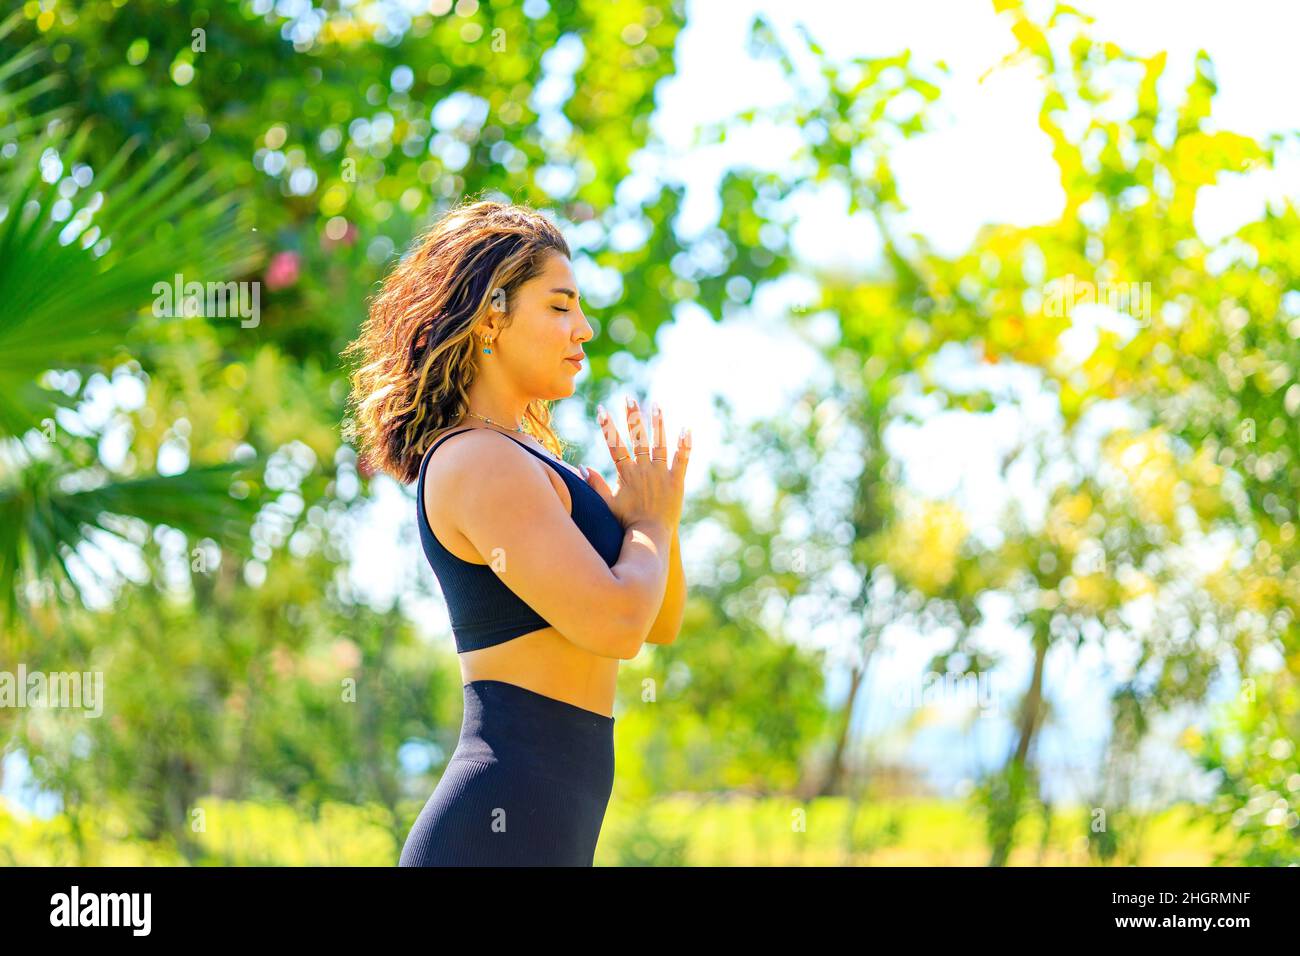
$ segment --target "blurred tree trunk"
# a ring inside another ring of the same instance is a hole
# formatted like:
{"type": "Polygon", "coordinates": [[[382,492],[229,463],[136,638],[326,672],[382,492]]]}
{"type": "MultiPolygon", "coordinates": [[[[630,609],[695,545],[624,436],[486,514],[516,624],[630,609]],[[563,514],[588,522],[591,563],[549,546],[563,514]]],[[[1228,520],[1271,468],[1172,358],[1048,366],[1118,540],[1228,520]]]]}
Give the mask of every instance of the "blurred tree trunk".
{"type": "Polygon", "coordinates": [[[1001,812],[995,812],[991,821],[992,851],[989,866],[1005,866],[1014,842],[1014,830],[1019,818],[1029,779],[1028,756],[1035,732],[1040,724],[1044,662],[1050,638],[1045,625],[1036,630],[1034,645],[1035,653],[1033,672],[1022,705],[1019,718],[1019,736],[1016,748],[1003,774],[1006,790],[1001,812]]]}
{"type": "Polygon", "coordinates": [[[842,784],[844,755],[847,747],[853,716],[855,712],[858,694],[865,672],[865,665],[855,665],[850,672],[850,684],[846,702],[841,711],[840,722],[835,744],[821,785],[817,791],[816,796],[831,796],[838,792],[842,784]]]}
{"type": "Polygon", "coordinates": [[[360,703],[362,710],[361,741],[368,774],[378,800],[387,812],[387,827],[400,848],[411,824],[398,811],[400,789],[391,764],[386,755],[384,730],[385,704],[382,693],[382,685],[377,675],[386,673],[389,666],[389,653],[396,642],[397,630],[400,626],[400,613],[393,607],[380,627],[381,636],[373,662],[366,661],[363,666],[368,679],[360,703]]]}

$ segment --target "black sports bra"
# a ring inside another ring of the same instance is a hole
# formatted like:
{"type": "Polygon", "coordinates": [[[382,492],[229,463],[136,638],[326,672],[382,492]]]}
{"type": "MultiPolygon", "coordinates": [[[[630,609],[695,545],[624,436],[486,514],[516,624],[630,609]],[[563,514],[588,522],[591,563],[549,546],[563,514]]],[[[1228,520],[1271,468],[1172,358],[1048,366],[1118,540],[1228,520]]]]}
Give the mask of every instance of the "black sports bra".
{"type": "MultiPolygon", "coordinates": [[[[494,430],[471,427],[443,436],[426,453],[421,463],[417,488],[418,527],[425,554],[438,580],[447,605],[458,653],[492,646],[552,626],[507,586],[489,564],[477,564],[460,558],[445,548],[437,539],[429,525],[424,506],[424,485],[428,461],[437,447],[449,438],[467,431],[494,430]]],[[[503,432],[495,432],[512,440],[559,471],[570,490],[572,519],[600,556],[612,568],[621,552],[625,530],[600,493],[563,465],[503,432]]]]}

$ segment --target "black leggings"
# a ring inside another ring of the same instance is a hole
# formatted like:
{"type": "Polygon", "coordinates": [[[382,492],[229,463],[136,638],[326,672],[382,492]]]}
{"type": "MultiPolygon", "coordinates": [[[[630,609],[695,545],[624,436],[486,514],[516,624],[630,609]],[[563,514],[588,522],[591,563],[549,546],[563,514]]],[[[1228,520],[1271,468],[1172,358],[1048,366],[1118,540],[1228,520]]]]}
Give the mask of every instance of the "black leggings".
{"type": "Polygon", "coordinates": [[[464,715],[458,745],[436,787],[413,826],[401,851],[399,866],[591,866],[613,783],[614,770],[613,719],[501,680],[476,680],[464,685],[464,715]]]}

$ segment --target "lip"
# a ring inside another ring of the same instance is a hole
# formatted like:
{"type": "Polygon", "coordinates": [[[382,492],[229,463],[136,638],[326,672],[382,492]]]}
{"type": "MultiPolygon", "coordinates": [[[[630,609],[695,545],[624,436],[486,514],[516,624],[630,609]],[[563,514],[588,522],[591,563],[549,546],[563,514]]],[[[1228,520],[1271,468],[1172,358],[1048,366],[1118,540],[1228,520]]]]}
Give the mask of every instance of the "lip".
{"type": "Polygon", "coordinates": [[[574,364],[576,368],[581,369],[582,367],[582,358],[572,357],[566,357],[564,361],[574,364]]]}

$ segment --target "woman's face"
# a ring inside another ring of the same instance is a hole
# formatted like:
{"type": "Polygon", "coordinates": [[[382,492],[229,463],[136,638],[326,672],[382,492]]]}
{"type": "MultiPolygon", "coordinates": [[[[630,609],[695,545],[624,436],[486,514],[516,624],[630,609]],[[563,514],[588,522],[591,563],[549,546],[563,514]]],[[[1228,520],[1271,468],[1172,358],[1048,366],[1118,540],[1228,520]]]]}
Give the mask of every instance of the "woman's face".
{"type": "Polygon", "coordinates": [[[479,355],[484,367],[495,362],[525,394],[546,401],[573,395],[580,367],[569,359],[583,357],[582,343],[595,335],[580,306],[577,286],[568,257],[552,252],[540,274],[517,289],[509,326],[502,328],[493,322],[492,355],[479,355]]]}

